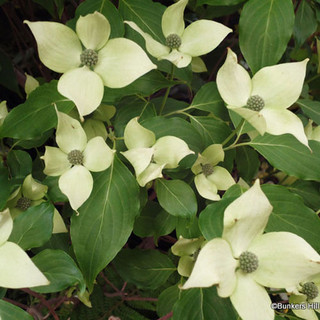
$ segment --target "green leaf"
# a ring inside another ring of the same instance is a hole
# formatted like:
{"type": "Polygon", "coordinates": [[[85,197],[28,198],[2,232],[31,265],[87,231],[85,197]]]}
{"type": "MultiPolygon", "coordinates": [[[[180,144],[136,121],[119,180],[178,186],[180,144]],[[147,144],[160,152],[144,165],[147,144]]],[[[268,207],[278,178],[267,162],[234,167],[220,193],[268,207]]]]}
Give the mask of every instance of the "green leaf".
{"type": "Polygon", "coordinates": [[[191,125],[198,131],[202,138],[203,143],[205,148],[212,144],[217,144],[221,143],[231,134],[231,130],[229,126],[224,122],[216,119],[209,116],[208,117],[204,116],[190,116],[191,121],[191,125]]]}
{"type": "Polygon", "coordinates": [[[18,215],[14,220],[13,225],[13,229],[11,234],[9,240],[17,244],[25,250],[36,247],[40,247],[50,239],[52,233],[53,225],[53,213],[54,209],[53,205],[48,202],[44,202],[37,206],[31,207],[26,211],[18,215]]]}
{"type": "Polygon", "coordinates": [[[70,101],[58,93],[57,88],[57,81],[51,81],[51,82],[43,85],[35,89],[30,95],[26,102],[18,106],[11,111],[5,119],[3,124],[0,129],[0,138],[7,137],[24,140],[35,139],[39,138],[43,134],[50,129],[55,127],[57,123],[56,111],[55,110],[54,105],[56,105],[59,111],[67,113],[74,107],[74,103],[70,101]]]}
{"type": "Polygon", "coordinates": [[[141,125],[155,133],[157,139],[164,136],[170,135],[175,136],[185,141],[192,150],[196,152],[201,152],[204,148],[202,142],[201,135],[197,131],[190,123],[185,120],[181,118],[175,117],[170,119],[158,116],[160,117],[153,117],[140,122],[141,125]]]}
{"type": "Polygon", "coordinates": [[[195,96],[192,102],[191,107],[201,110],[209,112],[220,118],[224,120],[229,120],[228,112],[220,95],[218,91],[217,86],[215,82],[209,82],[201,87],[195,96]]]}
{"type": "Polygon", "coordinates": [[[295,39],[296,47],[300,48],[301,46],[307,39],[310,36],[316,31],[317,27],[317,23],[316,16],[314,11],[310,5],[306,0],[302,0],[302,1],[299,5],[296,14],[293,34],[294,34],[295,39]]]}
{"type": "Polygon", "coordinates": [[[197,216],[196,216],[192,218],[178,218],[178,220],[176,228],[176,233],[177,237],[181,236],[188,239],[195,238],[202,236],[202,235],[199,228],[199,224],[198,222],[199,220],[197,216]]]}
{"type": "Polygon", "coordinates": [[[153,236],[156,241],[160,236],[170,234],[175,228],[177,218],[169,214],[164,210],[160,207],[158,203],[149,201],[142,211],[140,215],[135,222],[133,231],[137,236],[142,237],[149,237],[153,236]]]}
{"type": "Polygon", "coordinates": [[[26,312],[14,305],[3,300],[0,300],[0,318],[4,320],[18,320],[16,319],[23,320],[33,320],[33,318],[30,314],[26,312]]]}
{"type": "Polygon", "coordinates": [[[0,162],[0,191],[1,189],[0,196],[0,212],[3,209],[10,195],[11,187],[8,175],[8,171],[0,162]]]}
{"type": "Polygon", "coordinates": [[[151,289],[157,289],[166,282],[169,277],[176,269],[176,268],[169,258],[165,255],[155,250],[142,250],[137,248],[135,249],[125,249],[121,251],[114,260],[113,263],[117,271],[125,281],[135,284],[138,288],[151,289]]]}
{"type": "Polygon", "coordinates": [[[320,102],[306,99],[300,99],[302,100],[298,100],[297,103],[301,108],[305,114],[317,124],[320,125],[320,102]]]}
{"type": "Polygon", "coordinates": [[[49,138],[49,137],[53,135],[53,129],[50,129],[42,134],[42,135],[36,138],[29,140],[14,139],[14,143],[16,146],[20,146],[25,149],[29,149],[42,146],[49,138]]]}
{"type": "Polygon", "coordinates": [[[110,0],[86,0],[80,4],[77,8],[75,12],[75,18],[69,21],[68,22],[68,26],[74,29],[77,21],[80,16],[84,16],[90,13],[97,11],[103,14],[107,18],[109,22],[111,27],[111,31],[110,38],[123,37],[124,33],[124,27],[122,19],[118,11],[110,0]]]}
{"type": "Polygon", "coordinates": [[[251,146],[261,154],[269,161],[271,165],[291,176],[294,176],[304,180],[315,180],[320,181],[320,173],[319,169],[320,165],[320,142],[314,141],[309,141],[309,145],[312,150],[312,152],[292,136],[288,134],[284,135],[276,136],[265,134],[262,136],[258,136],[252,141],[248,143],[251,146]]]}
{"type": "Polygon", "coordinates": [[[71,237],[75,253],[77,260],[86,280],[90,292],[93,288],[93,283],[97,275],[115,256],[121,249],[126,242],[133,229],[134,221],[138,213],[140,204],[139,197],[139,189],[136,180],[125,165],[116,157],[110,168],[100,173],[94,173],[94,186],[90,197],[79,210],[79,216],[74,215],[71,220],[71,237]]]}
{"type": "Polygon", "coordinates": [[[20,150],[13,150],[8,153],[7,161],[10,171],[11,176],[18,178],[23,178],[30,174],[32,170],[32,161],[31,156],[27,152],[20,150]]]}
{"type": "Polygon", "coordinates": [[[182,292],[181,298],[175,303],[173,310],[173,315],[172,320],[185,320],[187,315],[187,319],[216,320],[237,320],[238,318],[235,312],[229,299],[221,298],[217,295],[215,286],[210,288],[200,288],[190,289],[182,292]]]}
{"type": "Polygon", "coordinates": [[[172,310],[175,303],[179,298],[180,291],[181,291],[177,285],[175,285],[165,289],[159,296],[157,306],[157,314],[161,317],[165,316],[167,314],[172,310]]]}
{"type": "Polygon", "coordinates": [[[247,0],[198,0],[197,5],[197,6],[201,5],[206,4],[213,6],[230,6],[238,4],[243,2],[247,0]]]}
{"type": "Polygon", "coordinates": [[[181,180],[173,180],[157,179],[155,184],[155,188],[157,195],[158,200],[161,206],[170,214],[179,217],[186,218],[190,218],[196,215],[197,211],[197,201],[194,193],[191,187],[185,182],[181,180]]]}
{"type": "Polygon", "coordinates": [[[320,207],[320,184],[316,182],[312,181],[308,181],[298,180],[291,185],[287,187],[290,191],[297,194],[302,197],[306,205],[317,211],[320,207]]]}
{"type": "Polygon", "coordinates": [[[265,232],[284,231],[295,233],[305,239],[315,250],[320,251],[319,235],[320,225],[319,217],[309,208],[305,206],[301,198],[287,190],[284,186],[266,184],[262,186],[263,193],[265,193],[274,209],[271,214],[265,232]]]}
{"type": "Polygon", "coordinates": [[[47,242],[42,246],[38,248],[33,248],[32,251],[34,253],[39,253],[44,250],[47,249],[62,250],[69,254],[73,255],[73,252],[70,246],[70,238],[68,233],[59,233],[57,234],[52,234],[48,242],[47,242]]]}
{"type": "Polygon", "coordinates": [[[251,148],[244,146],[245,147],[240,147],[236,149],[236,165],[239,172],[240,177],[242,177],[245,181],[250,182],[255,176],[259,168],[260,164],[259,158],[257,152],[251,148]]]}
{"type": "Polygon", "coordinates": [[[163,13],[166,7],[160,4],[161,3],[156,3],[150,0],[119,0],[119,11],[122,16],[124,20],[132,21],[136,23],[143,31],[147,33],[151,36],[157,41],[164,43],[165,40],[162,32],[161,25],[161,21],[163,13]]]}
{"type": "Polygon", "coordinates": [[[295,19],[292,0],[250,0],[244,5],[239,24],[239,35],[240,48],[252,72],[255,73],[263,67],[276,64],[281,58],[286,49],[289,40],[293,32],[294,20],[295,19]]]}
{"type": "Polygon", "coordinates": [[[50,284],[46,286],[42,286],[34,287],[33,290],[40,293],[47,293],[58,292],[66,289],[70,287],[78,284],[82,290],[85,290],[85,285],[83,277],[80,271],[75,263],[71,257],[65,252],[61,250],[56,250],[46,249],[38,254],[34,257],[32,259],[35,264],[44,274],[50,282],[50,284]]]}
{"type": "MultiPolygon", "coordinates": [[[[171,98],[167,98],[164,110],[163,109],[162,115],[165,116],[170,113],[182,110],[188,107],[190,105],[184,101],[178,100],[171,98]]],[[[154,105],[157,111],[158,114],[160,112],[161,106],[163,102],[164,97],[162,96],[149,100],[154,104],[154,105]]],[[[181,118],[186,118],[186,116],[182,115],[181,114],[181,118]]],[[[171,118],[173,115],[172,113],[171,118]]]]}
{"type": "Polygon", "coordinates": [[[129,85],[123,88],[115,89],[110,88],[106,87],[104,89],[104,93],[103,102],[108,103],[113,103],[121,99],[122,97],[132,95],[137,95],[148,96],[161,89],[172,86],[176,83],[167,79],[157,70],[153,70],[139,78],[129,85]]]}

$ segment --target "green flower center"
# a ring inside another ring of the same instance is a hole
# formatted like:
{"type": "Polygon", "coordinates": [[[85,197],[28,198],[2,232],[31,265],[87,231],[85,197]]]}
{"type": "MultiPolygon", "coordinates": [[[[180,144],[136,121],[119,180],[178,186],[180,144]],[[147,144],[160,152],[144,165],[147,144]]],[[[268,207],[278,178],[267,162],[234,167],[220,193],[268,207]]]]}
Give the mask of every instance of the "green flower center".
{"type": "Polygon", "coordinates": [[[91,67],[96,65],[98,61],[98,55],[94,50],[90,49],[86,49],[81,53],[80,58],[82,65],[84,65],[88,67],[91,67]]]}
{"type": "Polygon", "coordinates": [[[263,99],[258,95],[252,95],[247,101],[246,107],[251,110],[256,111],[260,111],[264,108],[265,104],[263,99]]]}
{"type": "Polygon", "coordinates": [[[29,198],[25,197],[22,197],[17,201],[16,208],[18,208],[24,211],[28,209],[31,205],[31,200],[29,198]]]}
{"type": "Polygon", "coordinates": [[[304,284],[303,284],[302,288],[301,293],[305,294],[307,296],[307,300],[311,300],[316,298],[319,294],[319,292],[318,287],[313,283],[315,282],[308,282],[304,284]]]}
{"type": "Polygon", "coordinates": [[[181,43],[181,38],[176,34],[170,34],[166,39],[166,44],[169,48],[174,49],[176,49],[180,47],[181,43]]]}
{"type": "Polygon", "coordinates": [[[206,177],[212,174],[214,170],[213,169],[213,165],[209,164],[206,164],[202,165],[201,163],[202,171],[202,172],[206,177]]]}
{"type": "Polygon", "coordinates": [[[68,155],[68,161],[73,165],[82,165],[83,163],[83,155],[81,151],[77,150],[72,150],[68,155]]]}
{"type": "Polygon", "coordinates": [[[259,263],[258,261],[258,257],[253,253],[248,251],[246,251],[242,253],[239,258],[240,268],[243,272],[247,273],[251,273],[255,271],[258,267],[259,263]]]}

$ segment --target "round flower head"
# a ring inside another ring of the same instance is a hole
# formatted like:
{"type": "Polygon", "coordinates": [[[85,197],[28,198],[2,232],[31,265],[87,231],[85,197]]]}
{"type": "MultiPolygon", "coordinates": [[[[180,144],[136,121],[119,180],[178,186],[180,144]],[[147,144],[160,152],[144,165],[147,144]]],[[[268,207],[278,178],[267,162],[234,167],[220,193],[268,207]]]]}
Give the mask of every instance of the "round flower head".
{"type": "Polygon", "coordinates": [[[162,17],[162,29],[165,40],[165,45],[155,40],[148,34],[143,31],[133,22],[129,21],[125,21],[128,25],[143,36],[146,43],[146,48],[149,53],[160,60],[169,60],[179,68],[187,67],[193,61],[195,68],[195,72],[206,71],[203,61],[197,57],[208,53],[217,47],[221,42],[232,30],[217,22],[206,20],[198,20],[192,23],[186,29],[185,26],[183,13],[189,0],[180,0],[166,9],[162,17]],[[199,70],[196,69],[200,66],[199,70]]]}
{"type": "Polygon", "coordinates": [[[58,91],[75,103],[81,117],[91,113],[100,105],[103,95],[105,86],[112,88],[120,88],[128,85],[138,78],[156,67],[150,60],[142,49],[134,42],[130,40],[122,38],[109,39],[110,33],[110,25],[107,19],[101,13],[94,12],[78,19],[75,32],[70,28],[62,24],[54,22],[35,22],[25,21],[30,28],[37,42],[40,60],[49,68],[59,73],[64,73],[58,83],[58,91]]]}
{"type": "Polygon", "coordinates": [[[182,140],[173,136],[165,136],[156,140],[155,136],[153,132],[145,128],[138,123],[138,118],[133,118],[127,125],[124,132],[124,140],[126,145],[129,150],[121,153],[128,159],[134,168],[138,183],[143,187],[149,182],[157,178],[162,177],[162,170],[165,168],[177,168],[180,161],[186,156],[195,152],[189,149],[187,144],[182,140]]]}
{"type": "Polygon", "coordinates": [[[220,94],[227,105],[227,108],[237,113],[246,120],[262,135],[266,132],[275,135],[279,135],[288,133],[293,135],[302,143],[308,146],[308,141],[301,120],[293,113],[287,109],[298,99],[301,93],[306,71],[306,66],[308,59],[300,62],[296,62],[280,64],[275,66],[265,67],[258,71],[251,79],[248,73],[242,66],[237,63],[237,55],[229,48],[225,63],[219,70],[217,76],[217,86],[220,94]]]}
{"type": "Polygon", "coordinates": [[[232,303],[243,320],[254,320],[259,319],[262,313],[265,320],[274,319],[274,312],[270,307],[271,301],[267,291],[262,287],[284,288],[294,286],[303,279],[320,272],[320,256],[304,239],[292,233],[286,232],[279,232],[263,233],[272,210],[271,204],[260,188],[258,179],[252,187],[229,205],[226,209],[224,215],[224,226],[222,238],[216,238],[207,242],[201,250],[191,274],[189,278],[181,289],[187,289],[195,287],[209,287],[213,285],[218,285],[217,290],[220,297],[230,297],[232,303]]]}
{"type": "Polygon", "coordinates": [[[46,146],[45,154],[41,157],[45,162],[45,166],[44,173],[50,176],[61,176],[59,179],[59,187],[64,194],[68,197],[71,207],[76,210],[87,200],[91,193],[93,186],[93,180],[90,171],[97,172],[106,170],[112,164],[115,150],[111,150],[102,137],[98,136],[93,138],[87,142],[87,138],[84,130],[78,121],[63,113],[57,111],[58,123],[56,134],[56,141],[59,148],[46,146]]]}

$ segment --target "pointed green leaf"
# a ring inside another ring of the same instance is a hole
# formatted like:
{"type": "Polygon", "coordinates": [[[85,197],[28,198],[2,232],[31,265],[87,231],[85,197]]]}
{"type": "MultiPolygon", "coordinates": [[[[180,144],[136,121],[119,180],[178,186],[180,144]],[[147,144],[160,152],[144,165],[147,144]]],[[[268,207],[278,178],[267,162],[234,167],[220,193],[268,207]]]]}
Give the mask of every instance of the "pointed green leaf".
{"type": "Polygon", "coordinates": [[[26,102],[16,107],[9,113],[0,129],[0,137],[8,137],[25,140],[38,138],[50,129],[55,127],[57,123],[56,111],[54,106],[56,105],[59,111],[67,113],[74,107],[74,103],[69,100],[58,93],[57,88],[57,81],[51,81],[50,83],[42,85],[33,91],[26,102]]]}
{"type": "Polygon", "coordinates": [[[221,143],[231,134],[231,130],[229,126],[224,122],[216,119],[209,116],[208,117],[200,116],[190,116],[192,125],[199,133],[201,135],[204,146],[207,147],[212,144],[217,144],[221,143]]]}
{"type": "Polygon", "coordinates": [[[316,211],[320,208],[320,185],[318,182],[312,181],[308,181],[298,180],[291,185],[287,187],[290,191],[297,194],[302,197],[306,205],[316,211]]]}
{"type": "Polygon", "coordinates": [[[209,112],[222,119],[228,120],[228,112],[220,95],[218,91],[217,86],[215,82],[209,82],[201,87],[195,96],[192,102],[191,106],[197,109],[209,112]]]}
{"type": "Polygon", "coordinates": [[[239,24],[240,29],[239,34],[240,49],[244,56],[253,73],[255,73],[263,67],[276,64],[281,58],[286,48],[293,31],[294,19],[294,14],[293,5],[291,0],[250,0],[244,5],[239,24]]]}
{"type": "Polygon", "coordinates": [[[157,179],[155,187],[156,191],[158,200],[161,206],[169,213],[175,216],[185,218],[190,218],[196,215],[197,211],[197,201],[194,193],[192,189],[188,184],[181,180],[173,180],[157,179]]]}
{"type": "Polygon", "coordinates": [[[260,164],[259,158],[257,152],[251,148],[244,146],[245,147],[240,147],[236,149],[236,163],[239,174],[243,179],[249,183],[251,182],[251,181],[255,176],[258,171],[260,164]]]}
{"type": "Polygon", "coordinates": [[[176,225],[177,219],[173,216],[169,214],[164,210],[160,206],[158,203],[149,201],[143,209],[139,217],[136,219],[133,232],[140,237],[149,237],[153,236],[155,240],[160,236],[170,234],[174,229],[176,225]]]}
{"type": "Polygon", "coordinates": [[[54,208],[52,204],[48,202],[46,202],[34,207],[31,207],[26,211],[20,214],[14,219],[13,228],[12,232],[8,240],[14,242],[18,245],[25,250],[36,247],[39,247],[45,243],[50,239],[52,233],[53,225],[53,214],[54,208]]]}
{"type": "Polygon", "coordinates": [[[94,173],[94,186],[91,194],[89,198],[79,210],[79,216],[74,215],[71,220],[71,236],[75,254],[80,267],[83,273],[90,291],[93,289],[93,283],[97,275],[115,256],[126,242],[133,228],[134,220],[138,213],[139,207],[139,190],[135,179],[126,166],[115,156],[114,163],[106,170],[100,173],[94,173]]]}
{"type": "Polygon", "coordinates": [[[11,176],[15,177],[16,178],[23,178],[30,174],[32,170],[32,161],[31,157],[27,152],[20,150],[12,150],[12,151],[8,153],[7,161],[10,171],[11,176]]]}
{"type": "Polygon", "coordinates": [[[313,180],[320,181],[320,173],[319,169],[320,165],[320,142],[314,141],[309,141],[309,145],[312,150],[312,152],[305,146],[303,145],[291,135],[287,134],[285,135],[275,136],[267,134],[263,136],[258,136],[252,141],[248,143],[251,146],[261,154],[269,161],[271,165],[291,176],[295,176],[304,180],[313,180]]]}
{"type": "Polygon", "coordinates": [[[14,305],[3,300],[0,300],[0,319],[3,320],[18,320],[16,319],[23,320],[33,320],[34,318],[28,313],[24,311],[18,307],[14,305]]]}
{"type": "Polygon", "coordinates": [[[161,317],[165,316],[166,315],[171,311],[172,311],[173,306],[178,299],[179,299],[180,290],[177,284],[168,288],[161,292],[158,299],[157,308],[157,314],[161,317]]]}
{"type": "Polygon", "coordinates": [[[124,280],[134,284],[139,288],[152,289],[156,289],[166,282],[169,277],[176,269],[176,268],[170,259],[165,255],[156,250],[124,249],[117,256],[114,260],[113,263],[117,271],[124,280]]]}
{"type": "Polygon", "coordinates": [[[55,250],[47,249],[42,251],[34,257],[32,259],[36,266],[40,269],[50,282],[50,285],[44,286],[34,287],[33,290],[40,293],[47,293],[58,292],[66,289],[70,287],[75,285],[79,285],[83,289],[85,289],[85,285],[83,277],[80,271],[75,263],[71,257],[65,252],[61,250],[55,250]]]}
{"type": "Polygon", "coordinates": [[[191,289],[183,291],[181,296],[174,306],[173,311],[173,316],[172,320],[185,320],[188,314],[188,319],[207,320],[237,320],[238,318],[235,312],[229,299],[221,298],[217,295],[215,286],[210,288],[204,288],[206,289],[199,288],[191,289]]]}
{"type": "Polygon", "coordinates": [[[298,7],[296,14],[294,28],[294,34],[296,46],[297,47],[299,48],[305,41],[310,36],[316,31],[318,23],[316,17],[315,12],[307,0],[302,0],[298,7]]]}
{"type": "Polygon", "coordinates": [[[298,100],[297,103],[301,108],[305,114],[317,124],[320,125],[320,102],[306,99],[300,99],[302,100],[298,100]]]}
{"type": "Polygon", "coordinates": [[[263,192],[265,193],[274,209],[271,214],[265,232],[282,231],[286,231],[294,233],[305,239],[315,250],[320,251],[320,246],[319,239],[320,221],[317,215],[309,208],[305,206],[301,198],[297,195],[293,194],[284,187],[279,185],[264,184],[262,187],[263,192]]]}

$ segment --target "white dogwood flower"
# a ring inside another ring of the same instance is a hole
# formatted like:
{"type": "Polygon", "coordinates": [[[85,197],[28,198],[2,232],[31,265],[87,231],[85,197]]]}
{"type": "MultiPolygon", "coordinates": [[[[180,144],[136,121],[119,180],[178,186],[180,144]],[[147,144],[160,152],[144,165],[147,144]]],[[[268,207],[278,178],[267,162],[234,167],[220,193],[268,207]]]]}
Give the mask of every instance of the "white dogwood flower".
{"type": "Polygon", "coordinates": [[[166,168],[170,169],[177,168],[180,161],[186,156],[194,153],[183,140],[174,136],[165,136],[156,140],[155,135],[153,132],[145,128],[138,123],[138,119],[137,117],[130,120],[125,129],[124,134],[124,142],[129,150],[121,153],[127,158],[134,168],[137,180],[137,181],[142,188],[149,182],[157,178],[162,177],[162,170],[166,168]]]}
{"type": "MultiPolygon", "coordinates": [[[[18,187],[10,196],[8,200],[6,205],[10,210],[11,215],[13,219],[31,207],[36,206],[46,201],[42,198],[44,198],[48,190],[48,186],[42,184],[38,182],[29,174],[24,180],[22,186],[18,187]]],[[[63,233],[67,231],[64,221],[60,214],[56,208],[54,208],[53,221],[53,228],[52,233],[63,233]]]]}
{"type": "Polygon", "coordinates": [[[59,80],[58,85],[58,91],[63,95],[74,102],[78,110],[81,117],[89,114],[95,110],[100,104],[102,100],[105,86],[112,88],[119,88],[124,87],[131,83],[138,78],[156,67],[150,60],[144,51],[134,42],[130,40],[122,38],[109,39],[110,33],[110,25],[105,16],[97,12],[78,18],[75,32],[70,28],[62,24],[54,22],[35,22],[25,21],[30,28],[37,42],[40,60],[49,68],[54,71],[63,74],[59,80]]]}
{"type": "Polygon", "coordinates": [[[76,211],[89,197],[93,187],[93,179],[90,171],[95,172],[104,171],[112,164],[115,151],[110,149],[101,136],[95,137],[88,141],[84,130],[78,121],[63,113],[57,111],[58,120],[58,124],[56,132],[56,142],[59,148],[47,146],[44,156],[40,157],[45,161],[45,166],[44,173],[49,176],[61,176],[58,183],[61,191],[68,197],[71,207],[76,211]]]}
{"type": "Polygon", "coordinates": [[[296,309],[292,309],[293,313],[299,317],[303,319],[310,320],[319,320],[315,312],[316,311],[320,314],[320,273],[310,277],[304,281],[299,284],[298,288],[295,288],[291,294],[290,293],[289,303],[304,305],[306,308],[296,309]]]}
{"type": "Polygon", "coordinates": [[[279,135],[288,133],[293,135],[302,143],[308,146],[308,141],[301,120],[293,113],[287,109],[298,99],[301,93],[306,71],[306,65],[309,59],[299,62],[285,63],[260,69],[251,79],[248,73],[242,66],[237,63],[237,55],[229,48],[226,60],[217,73],[217,84],[220,95],[227,105],[227,108],[232,110],[237,113],[246,120],[262,135],[266,132],[275,135],[279,135]]]}
{"type": "Polygon", "coordinates": [[[252,187],[229,205],[226,209],[224,215],[224,226],[222,238],[216,238],[207,242],[200,252],[191,275],[182,288],[186,289],[196,287],[209,287],[216,284],[219,297],[230,297],[233,305],[243,320],[255,320],[261,318],[262,313],[265,320],[274,319],[274,311],[270,308],[271,302],[270,298],[264,287],[283,288],[294,286],[302,280],[320,272],[320,256],[304,239],[292,233],[286,232],[277,232],[263,233],[273,208],[260,188],[258,179],[252,187]]]}
{"type": "Polygon", "coordinates": [[[217,166],[218,163],[224,160],[224,152],[221,144],[213,144],[206,148],[198,157],[191,169],[194,174],[196,174],[194,181],[197,189],[200,195],[204,198],[216,201],[220,200],[220,197],[217,190],[226,190],[232,186],[235,182],[232,177],[230,173],[224,168],[220,166],[217,166]]]}
{"type": "MultiPolygon", "coordinates": [[[[163,14],[162,19],[162,31],[165,38],[165,44],[158,41],[142,30],[133,22],[129,21],[125,21],[129,26],[139,33],[144,39],[146,43],[146,48],[149,53],[160,60],[169,60],[179,68],[187,67],[192,61],[195,58],[208,53],[217,47],[222,41],[232,30],[220,23],[209,20],[197,20],[185,28],[184,17],[184,10],[189,0],[180,0],[166,9],[163,14]]],[[[200,67],[200,71],[203,71],[203,62],[199,59],[195,59],[195,64],[200,67]]]]}

